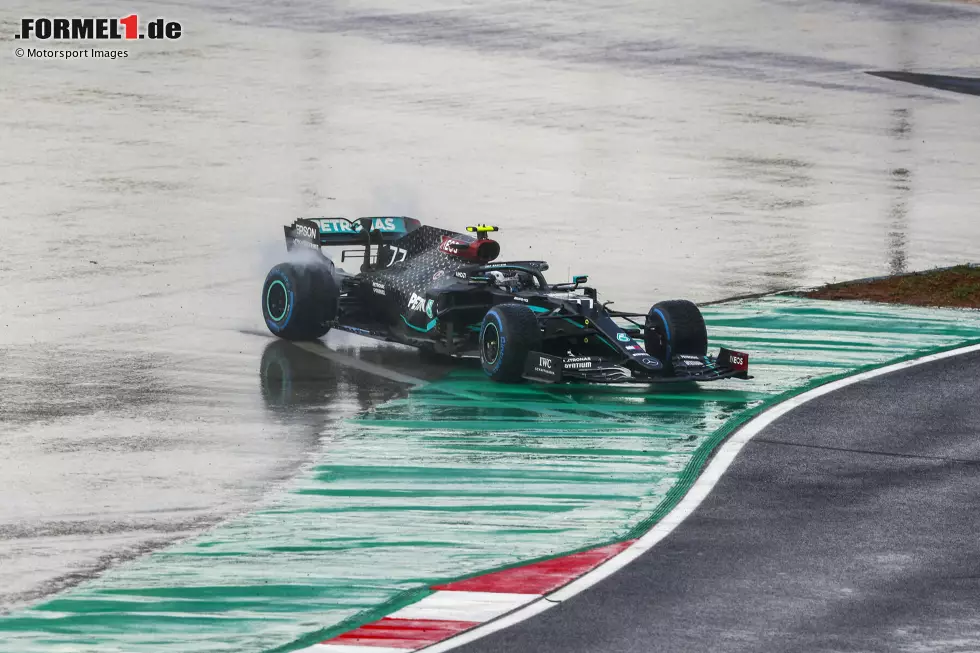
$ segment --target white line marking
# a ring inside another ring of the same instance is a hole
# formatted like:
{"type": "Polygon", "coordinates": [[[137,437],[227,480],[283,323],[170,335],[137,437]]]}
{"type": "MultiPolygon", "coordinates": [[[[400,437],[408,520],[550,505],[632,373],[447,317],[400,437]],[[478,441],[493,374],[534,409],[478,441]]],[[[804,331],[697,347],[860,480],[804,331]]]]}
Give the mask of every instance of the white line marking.
{"type": "Polygon", "coordinates": [[[447,651],[518,623],[546,610],[600,582],[631,562],[660,542],[697,509],[746,444],[774,421],[807,402],[845,387],[880,376],[923,364],[980,350],[980,345],[973,345],[886,366],[829,383],[796,396],[772,407],[742,426],[718,449],[709,464],[676,507],[629,547],[604,563],[555,592],[522,608],[481,626],[423,649],[427,653],[439,653],[447,651]]]}
{"type": "Polygon", "coordinates": [[[416,387],[426,384],[424,380],[395,371],[376,364],[333,351],[323,345],[310,342],[293,342],[292,344],[303,350],[323,358],[367,373],[372,374],[398,382],[408,384],[416,387]]]}
{"type": "Polygon", "coordinates": [[[388,647],[352,645],[324,644],[318,644],[311,647],[296,652],[301,653],[307,652],[310,653],[407,653],[416,649],[388,647]]]}
{"type": "Polygon", "coordinates": [[[483,622],[492,620],[540,598],[540,594],[526,594],[456,591],[447,591],[443,590],[427,596],[420,601],[405,607],[387,616],[388,618],[445,620],[456,621],[483,622]]]}

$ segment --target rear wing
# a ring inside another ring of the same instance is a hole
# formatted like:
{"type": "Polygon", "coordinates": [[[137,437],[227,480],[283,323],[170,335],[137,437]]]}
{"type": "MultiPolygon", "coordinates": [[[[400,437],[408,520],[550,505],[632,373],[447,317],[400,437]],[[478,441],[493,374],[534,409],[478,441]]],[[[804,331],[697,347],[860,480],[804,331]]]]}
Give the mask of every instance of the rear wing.
{"type": "Polygon", "coordinates": [[[368,244],[391,243],[421,226],[420,220],[407,217],[382,216],[384,217],[368,217],[351,220],[340,218],[326,218],[298,219],[292,224],[284,227],[287,249],[302,248],[318,249],[322,246],[363,245],[368,244]]]}

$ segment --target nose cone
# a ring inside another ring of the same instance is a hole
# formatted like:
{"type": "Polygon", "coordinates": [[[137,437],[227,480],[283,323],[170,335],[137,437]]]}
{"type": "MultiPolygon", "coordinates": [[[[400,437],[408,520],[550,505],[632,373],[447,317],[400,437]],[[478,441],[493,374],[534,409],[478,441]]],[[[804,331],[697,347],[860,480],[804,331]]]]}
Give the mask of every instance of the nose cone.
{"type": "Polygon", "coordinates": [[[663,369],[663,363],[654,357],[649,355],[634,358],[634,360],[643,367],[649,370],[656,370],[658,371],[663,369]]]}

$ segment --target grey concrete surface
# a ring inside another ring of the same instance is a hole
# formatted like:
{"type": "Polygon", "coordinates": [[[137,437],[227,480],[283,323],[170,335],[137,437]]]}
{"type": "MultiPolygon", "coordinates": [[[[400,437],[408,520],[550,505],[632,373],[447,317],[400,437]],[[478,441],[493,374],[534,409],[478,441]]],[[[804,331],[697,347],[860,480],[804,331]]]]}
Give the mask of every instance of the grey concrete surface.
{"type": "MultiPolygon", "coordinates": [[[[281,258],[281,224],[301,214],[411,214],[451,227],[486,221],[500,225],[505,257],[547,257],[554,277],[586,272],[619,309],[677,296],[699,300],[975,259],[980,223],[973,218],[980,191],[974,182],[980,139],[973,98],[864,75],[865,70],[911,70],[969,77],[976,53],[977,7],[952,3],[737,0],[682,3],[661,1],[457,2],[266,3],[225,1],[85,4],[86,16],[164,16],[185,26],[179,42],[25,43],[12,38],[23,16],[78,16],[79,4],[58,0],[9,0],[0,11],[0,609],[23,603],[255,504],[308,458],[331,422],[397,390],[368,376],[346,373],[328,405],[276,417],[264,404],[257,372],[266,343],[255,294],[268,267],[281,258]],[[64,60],[14,57],[14,47],[126,49],[127,58],[64,60]]],[[[355,351],[357,342],[331,334],[328,346],[355,351]]],[[[386,365],[395,350],[363,347],[386,365]]]]}
{"type": "Polygon", "coordinates": [[[532,619],[458,649],[462,653],[513,651],[563,652],[702,652],[975,651],[980,649],[980,623],[975,612],[980,596],[980,541],[976,508],[980,499],[980,354],[975,353],[912,368],[848,387],[812,401],[782,417],[749,443],[702,505],[668,537],[648,553],[593,588],[532,619]]]}

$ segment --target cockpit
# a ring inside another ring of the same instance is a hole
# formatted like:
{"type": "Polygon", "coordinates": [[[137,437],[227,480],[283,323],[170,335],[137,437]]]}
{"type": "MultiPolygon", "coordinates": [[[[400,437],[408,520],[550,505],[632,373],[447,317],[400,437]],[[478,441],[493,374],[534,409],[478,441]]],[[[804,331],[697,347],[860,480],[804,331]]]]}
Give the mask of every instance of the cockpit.
{"type": "Polygon", "coordinates": [[[503,270],[494,270],[486,272],[486,275],[492,285],[503,289],[511,293],[518,293],[525,290],[530,290],[540,288],[535,276],[531,273],[523,270],[515,269],[505,269],[503,270]]]}

